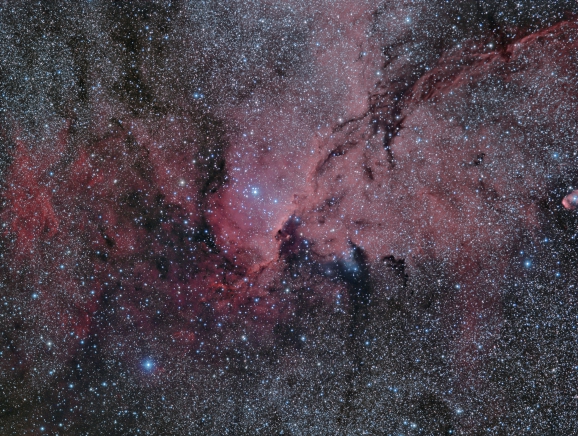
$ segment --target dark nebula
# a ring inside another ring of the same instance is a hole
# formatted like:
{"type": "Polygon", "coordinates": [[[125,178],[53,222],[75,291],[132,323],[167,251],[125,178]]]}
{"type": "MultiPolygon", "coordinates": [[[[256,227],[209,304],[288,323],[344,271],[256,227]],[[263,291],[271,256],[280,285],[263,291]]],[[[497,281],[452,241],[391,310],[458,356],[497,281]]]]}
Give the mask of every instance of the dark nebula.
{"type": "Polygon", "coordinates": [[[0,1],[0,435],[307,435],[578,434],[578,214],[578,4],[573,1],[334,0],[162,1],[0,1]]]}

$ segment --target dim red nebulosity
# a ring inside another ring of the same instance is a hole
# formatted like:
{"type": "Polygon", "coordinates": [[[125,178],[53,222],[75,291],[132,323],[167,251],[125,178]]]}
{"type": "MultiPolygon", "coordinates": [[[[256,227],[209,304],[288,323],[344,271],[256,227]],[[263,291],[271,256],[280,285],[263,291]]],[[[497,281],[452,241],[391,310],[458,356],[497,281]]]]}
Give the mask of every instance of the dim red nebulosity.
{"type": "MultiPolygon", "coordinates": [[[[203,347],[211,349],[214,361],[226,355],[226,343],[248,340],[265,349],[283,341],[282,332],[310,309],[332,310],[344,294],[343,308],[351,315],[351,335],[361,332],[372,292],[395,293],[372,272],[384,268],[402,274],[404,283],[419,279],[432,264],[451,301],[445,321],[460,374],[454,384],[458,391],[475,384],[487,349],[492,349],[503,321],[503,291],[513,278],[525,274],[518,254],[525,244],[542,237],[543,205],[566,169],[550,157],[552,147],[561,155],[571,153],[576,145],[564,135],[576,119],[560,119],[564,105],[578,105],[578,90],[569,84],[578,77],[578,23],[568,20],[495,48],[474,39],[444,52],[435,64],[409,85],[402,96],[381,72],[389,65],[377,42],[364,31],[373,16],[354,2],[346,6],[352,25],[335,41],[326,22],[319,37],[323,44],[310,61],[320,83],[337,84],[343,91],[323,113],[311,115],[304,100],[324,98],[320,87],[293,83],[279,95],[259,94],[255,104],[225,105],[218,110],[223,122],[221,158],[207,148],[206,130],[184,116],[163,115],[148,119],[133,117],[110,121],[96,115],[91,134],[82,133],[72,118],[50,125],[42,142],[23,133],[16,124],[4,137],[10,144],[10,160],[1,193],[2,242],[5,248],[2,270],[11,284],[36,302],[18,323],[26,324],[27,335],[19,335],[22,325],[4,333],[15,342],[12,353],[2,359],[3,371],[18,365],[22,383],[35,386],[48,383],[31,368],[37,360],[55,380],[88,342],[99,336],[102,347],[137,368],[147,356],[155,356],[155,371],[162,372],[172,357],[187,359],[203,347]],[[542,125],[535,125],[532,114],[541,113],[542,125]],[[336,59],[352,68],[336,69],[336,59]]],[[[557,199],[567,209],[575,209],[575,193],[557,199]]]]}

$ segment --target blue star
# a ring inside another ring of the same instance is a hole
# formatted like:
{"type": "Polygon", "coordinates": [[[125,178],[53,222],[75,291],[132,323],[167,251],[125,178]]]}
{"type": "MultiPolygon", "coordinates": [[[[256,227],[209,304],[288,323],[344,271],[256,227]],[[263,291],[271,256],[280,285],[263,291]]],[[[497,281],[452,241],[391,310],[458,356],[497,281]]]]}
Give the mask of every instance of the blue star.
{"type": "Polygon", "coordinates": [[[530,268],[532,265],[532,264],[531,260],[528,259],[524,261],[524,265],[526,268],[530,268]]]}

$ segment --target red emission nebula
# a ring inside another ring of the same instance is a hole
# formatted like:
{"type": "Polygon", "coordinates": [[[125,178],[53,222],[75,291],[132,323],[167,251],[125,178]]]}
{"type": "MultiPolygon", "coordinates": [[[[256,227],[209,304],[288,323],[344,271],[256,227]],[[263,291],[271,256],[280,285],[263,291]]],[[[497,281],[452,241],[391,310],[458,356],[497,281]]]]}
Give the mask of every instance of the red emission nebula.
{"type": "MultiPolygon", "coordinates": [[[[321,11],[290,3],[308,30],[296,67],[253,83],[242,97],[229,98],[226,82],[240,73],[216,75],[210,87],[170,94],[171,106],[119,101],[94,71],[84,100],[85,114],[39,115],[36,128],[3,108],[0,233],[2,311],[0,421],[1,434],[378,434],[550,434],[571,434],[575,425],[576,389],[575,244],[578,135],[578,22],[571,15],[544,26],[507,27],[435,42],[407,30],[422,19],[426,7],[398,6],[394,11],[378,5],[346,1],[326,4],[321,11]],[[169,433],[160,430],[165,419],[169,433]]],[[[155,91],[165,86],[139,63],[140,80],[155,91]]],[[[270,4],[268,20],[283,22],[270,4]]],[[[249,58],[247,78],[260,68],[249,58]]],[[[195,45],[194,34],[178,44],[195,45]]]]}

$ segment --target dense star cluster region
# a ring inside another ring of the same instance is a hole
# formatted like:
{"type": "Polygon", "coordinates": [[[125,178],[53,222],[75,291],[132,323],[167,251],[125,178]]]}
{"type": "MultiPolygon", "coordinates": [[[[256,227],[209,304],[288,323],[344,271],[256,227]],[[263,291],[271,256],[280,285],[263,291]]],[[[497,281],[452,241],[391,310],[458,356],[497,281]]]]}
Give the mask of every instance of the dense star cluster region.
{"type": "Polygon", "coordinates": [[[578,432],[578,62],[578,4],[574,1],[333,0],[163,1],[0,1],[0,435],[474,435],[569,435],[578,432]]]}

